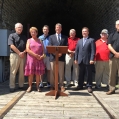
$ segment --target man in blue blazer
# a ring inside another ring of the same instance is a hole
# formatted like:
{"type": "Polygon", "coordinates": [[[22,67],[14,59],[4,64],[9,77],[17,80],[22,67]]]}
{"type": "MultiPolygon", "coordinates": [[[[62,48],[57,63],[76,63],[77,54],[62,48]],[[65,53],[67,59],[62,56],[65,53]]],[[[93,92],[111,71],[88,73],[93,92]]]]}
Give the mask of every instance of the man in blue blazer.
{"type": "MultiPolygon", "coordinates": [[[[55,34],[50,36],[49,39],[49,45],[52,46],[67,46],[67,37],[61,34],[62,29],[62,25],[59,23],[58,22],[55,26],[55,29],[56,33],[55,34]]],[[[62,92],[66,90],[65,89],[63,85],[64,79],[64,66],[65,58],[65,54],[63,54],[59,53],[59,63],[58,61],[59,67],[59,73],[58,71],[59,75],[59,84],[61,88],[61,90],[62,92]]],[[[54,70],[55,60],[55,54],[50,54],[50,62],[51,66],[50,77],[50,83],[52,88],[54,88],[54,72],[55,68],[54,70]]]]}
{"type": "Polygon", "coordinates": [[[83,38],[78,41],[75,52],[75,63],[78,63],[79,65],[80,70],[79,71],[79,78],[78,83],[77,90],[83,89],[84,77],[86,73],[87,76],[87,82],[88,92],[91,93],[92,93],[92,65],[94,64],[95,50],[95,44],[94,39],[89,37],[88,34],[89,36],[89,29],[87,27],[83,27],[85,28],[82,28],[82,34],[83,38]]]}

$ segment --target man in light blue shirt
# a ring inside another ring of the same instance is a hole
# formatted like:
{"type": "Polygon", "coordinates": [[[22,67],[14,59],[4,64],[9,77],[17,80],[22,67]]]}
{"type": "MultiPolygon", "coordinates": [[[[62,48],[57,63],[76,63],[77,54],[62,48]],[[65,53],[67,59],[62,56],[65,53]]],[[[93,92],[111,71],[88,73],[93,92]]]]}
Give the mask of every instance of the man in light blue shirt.
{"type": "MultiPolygon", "coordinates": [[[[43,28],[43,35],[39,36],[39,38],[42,42],[44,46],[44,52],[46,56],[44,59],[44,63],[46,67],[47,71],[47,87],[50,87],[50,78],[49,80],[50,76],[50,70],[51,66],[50,68],[49,54],[47,51],[46,46],[48,46],[49,40],[49,34],[48,36],[49,30],[49,26],[48,25],[44,25],[43,28]]],[[[43,76],[41,76],[41,82],[39,86],[41,88],[43,88],[43,83],[42,79],[43,81],[43,76]]]]}

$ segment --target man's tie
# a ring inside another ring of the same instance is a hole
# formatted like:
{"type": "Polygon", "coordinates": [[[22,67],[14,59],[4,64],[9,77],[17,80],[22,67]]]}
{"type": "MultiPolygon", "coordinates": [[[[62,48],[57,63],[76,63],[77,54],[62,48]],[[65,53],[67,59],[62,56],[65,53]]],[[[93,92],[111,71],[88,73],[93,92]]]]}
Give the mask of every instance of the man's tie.
{"type": "Polygon", "coordinates": [[[60,35],[58,33],[58,41],[60,44],[60,35]]]}
{"type": "Polygon", "coordinates": [[[86,39],[85,37],[83,40],[83,47],[85,45],[86,39]]]}

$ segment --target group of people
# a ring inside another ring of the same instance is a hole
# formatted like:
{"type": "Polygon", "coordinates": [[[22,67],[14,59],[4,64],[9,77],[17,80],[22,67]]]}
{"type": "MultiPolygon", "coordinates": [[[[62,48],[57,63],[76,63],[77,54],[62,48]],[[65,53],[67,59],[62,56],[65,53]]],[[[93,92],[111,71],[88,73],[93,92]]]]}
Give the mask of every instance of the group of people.
{"type": "Polygon", "coordinates": [[[38,37],[38,29],[35,27],[31,27],[29,31],[32,37],[28,39],[22,34],[23,26],[21,23],[15,23],[15,33],[10,34],[8,40],[8,44],[10,47],[10,81],[9,85],[10,89],[10,93],[15,91],[15,80],[16,74],[19,68],[19,76],[18,80],[19,88],[23,90],[24,82],[24,75],[28,77],[29,86],[26,92],[30,92],[32,89],[32,83],[35,75],[36,81],[36,89],[39,93],[41,87],[43,87],[43,76],[47,71],[47,86],[54,90],[55,85],[54,80],[55,82],[55,53],[48,53],[46,46],[69,46],[66,54],[58,53],[59,61],[58,59],[59,68],[58,72],[59,80],[59,87],[63,93],[65,91],[65,87],[69,87],[72,80],[77,90],[83,90],[84,79],[86,75],[87,89],[89,93],[93,93],[92,86],[92,74],[93,66],[95,66],[95,74],[96,88],[100,88],[102,83],[109,85],[109,91],[105,94],[109,95],[115,93],[116,78],[117,72],[119,69],[119,20],[116,21],[116,32],[109,34],[107,29],[103,29],[100,34],[101,38],[95,41],[94,39],[89,37],[89,30],[86,26],[82,28],[82,39],[76,37],[76,29],[70,29],[69,33],[69,37],[61,34],[62,26],[59,22],[55,25],[55,29],[56,33],[52,35],[49,35],[49,26],[44,24],[43,29],[43,35],[38,37]],[[64,87],[64,77],[66,80],[66,84],[64,87]]]}

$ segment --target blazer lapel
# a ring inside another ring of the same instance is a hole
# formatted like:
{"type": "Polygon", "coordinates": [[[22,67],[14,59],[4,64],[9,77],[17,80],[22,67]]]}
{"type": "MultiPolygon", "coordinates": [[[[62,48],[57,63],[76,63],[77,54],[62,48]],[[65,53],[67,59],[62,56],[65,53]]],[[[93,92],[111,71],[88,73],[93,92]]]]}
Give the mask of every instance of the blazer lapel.
{"type": "Polygon", "coordinates": [[[81,40],[81,46],[83,49],[83,38],[79,40],[81,40]]]}

